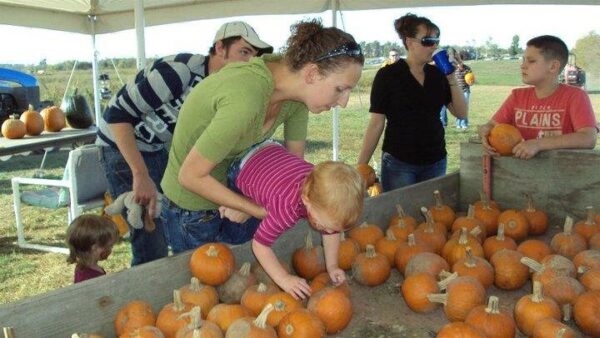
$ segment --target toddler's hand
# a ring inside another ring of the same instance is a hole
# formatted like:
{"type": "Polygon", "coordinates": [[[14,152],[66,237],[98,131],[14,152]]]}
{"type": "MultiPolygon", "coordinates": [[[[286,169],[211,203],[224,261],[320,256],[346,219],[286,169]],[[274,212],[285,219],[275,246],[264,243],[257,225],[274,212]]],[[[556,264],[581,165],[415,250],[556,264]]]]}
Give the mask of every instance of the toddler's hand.
{"type": "Polygon", "coordinates": [[[292,295],[296,300],[304,299],[311,296],[311,290],[308,284],[305,279],[299,277],[294,275],[289,274],[284,277],[281,281],[277,283],[284,291],[292,295]]]}
{"type": "Polygon", "coordinates": [[[345,272],[341,269],[337,268],[330,271],[329,270],[329,275],[333,283],[337,286],[345,282],[346,280],[346,276],[345,272]]]}

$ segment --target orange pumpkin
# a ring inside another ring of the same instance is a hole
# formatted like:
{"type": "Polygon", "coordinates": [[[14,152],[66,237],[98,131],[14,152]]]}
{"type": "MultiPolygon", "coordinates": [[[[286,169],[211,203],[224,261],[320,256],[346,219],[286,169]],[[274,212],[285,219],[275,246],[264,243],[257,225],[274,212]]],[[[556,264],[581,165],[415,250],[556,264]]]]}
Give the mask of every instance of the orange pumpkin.
{"type": "Polygon", "coordinates": [[[578,296],[582,294],[585,290],[581,283],[574,278],[567,276],[557,276],[557,277],[550,279],[547,283],[543,285],[543,295],[554,299],[563,311],[563,320],[566,322],[571,319],[571,309],[575,302],[578,296]]]}
{"type": "Polygon", "coordinates": [[[17,118],[17,115],[12,115],[3,122],[1,128],[1,132],[4,137],[8,139],[19,139],[24,137],[26,133],[26,129],[25,125],[22,121],[17,118]]]}
{"type": "Polygon", "coordinates": [[[539,262],[548,255],[552,254],[552,250],[549,245],[545,242],[540,240],[533,239],[529,239],[519,244],[516,250],[520,252],[525,256],[535,260],[539,262]]]}
{"type": "Polygon", "coordinates": [[[357,171],[360,173],[363,178],[365,183],[365,187],[369,187],[371,186],[375,183],[376,179],[376,175],[375,171],[370,165],[366,164],[362,163],[364,164],[358,164],[356,167],[357,171]]]}
{"type": "Polygon", "coordinates": [[[35,136],[41,134],[44,129],[44,121],[41,115],[36,111],[34,109],[32,105],[29,105],[29,108],[21,114],[20,119],[25,125],[26,129],[26,134],[31,136],[35,136]]]}
{"type": "Polygon", "coordinates": [[[502,223],[498,228],[496,236],[489,237],[484,241],[483,246],[484,254],[485,258],[489,260],[493,254],[500,250],[505,249],[515,250],[518,248],[516,242],[510,237],[504,235],[504,226],[502,223]]]}
{"type": "Polygon", "coordinates": [[[201,310],[202,318],[206,318],[211,309],[218,303],[218,294],[216,290],[213,286],[201,284],[196,277],[192,277],[190,283],[190,284],[184,286],[179,289],[182,301],[193,306],[199,306],[201,310]]]}
{"type": "Polygon", "coordinates": [[[435,204],[428,209],[432,212],[431,213],[434,221],[442,223],[449,231],[456,217],[455,211],[449,206],[444,204],[442,198],[441,194],[439,190],[436,190],[433,192],[435,204]]]}
{"type": "Polygon", "coordinates": [[[466,255],[467,248],[470,248],[472,255],[479,257],[484,257],[483,249],[476,238],[468,234],[466,228],[462,228],[459,235],[451,238],[444,246],[442,252],[442,256],[447,262],[451,266],[455,264],[459,260],[465,257],[466,255]]]}
{"type": "Polygon", "coordinates": [[[467,246],[466,251],[466,256],[456,261],[456,262],[452,267],[452,272],[457,272],[459,276],[471,276],[479,280],[482,285],[486,288],[490,287],[494,281],[494,272],[493,268],[488,261],[481,257],[473,255],[471,248],[467,246]]]}
{"type": "Polygon", "coordinates": [[[361,251],[365,251],[367,245],[374,245],[379,239],[384,237],[383,230],[378,226],[374,224],[364,222],[358,226],[351,229],[348,235],[351,238],[357,241],[361,249],[361,251]]]}
{"type": "Polygon", "coordinates": [[[366,252],[358,255],[353,262],[352,269],[355,280],[362,285],[375,286],[382,284],[389,278],[391,271],[391,266],[386,256],[376,253],[375,248],[371,245],[367,245],[366,252]]]}
{"type": "Polygon", "coordinates": [[[433,250],[430,245],[425,242],[421,241],[417,242],[415,238],[414,234],[409,234],[407,239],[407,243],[402,243],[399,245],[395,254],[394,261],[396,268],[404,275],[406,266],[411,258],[416,255],[423,252],[432,252],[433,250]]]}
{"type": "Polygon", "coordinates": [[[578,271],[581,275],[578,279],[587,291],[600,291],[600,269],[588,269],[581,266],[578,271]]]}
{"type": "Polygon", "coordinates": [[[464,77],[465,83],[470,86],[474,84],[475,82],[475,77],[473,73],[472,72],[468,72],[464,77]]]}
{"type": "Polygon", "coordinates": [[[234,272],[228,280],[217,288],[219,299],[222,303],[239,303],[244,292],[247,288],[257,283],[257,278],[250,270],[252,265],[248,262],[244,262],[238,271],[234,272]]]}
{"type": "Polygon", "coordinates": [[[533,338],[548,338],[546,337],[555,338],[557,337],[562,338],[577,338],[578,334],[572,329],[568,326],[553,318],[546,318],[541,320],[535,324],[533,334],[533,338]]]}
{"type": "Polygon", "coordinates": [[[114,323],[117,335],[123,334],[144,326],[149,325],[153,326],[156,322],[156,315],[155,315],[151,304],[141,300],[133,300],[121,308],[116,315],[114,323]]]}
{"type": "Polygon", "coordinates": [[[406,229],[399,233],[395,230],[392,230],[397,238],[401,239],[405,239],[409,233],[411,233],[418,224],[416,220],[413,216],[406,214],[401,204],[396,205],[397,214],[391,218],[388,225],[388,229],[398,225],[401,228],[406,229]]]}
{"type": "Polygon", "coordinates": [[[311,296],[307,306],[308,310],[315,314],[324,324],[326,328],[326,333],[331,334],[336,333],[344,329],[350,322],[353,313],[352,304],[350,300],[342,291],[335,288],[326,288],[311,296]]]}
{"type": "MultiPolygon", "coordinates": [[[[206,320],[202,320],[201,310],[199,306],[195,306],[191,311],[181,316],[185,317],[189,317],[190,323],[180,328],[175,334],[175,338],[193,338],[197,337],[208,338],[223,338],[223,333],[221,330],[221,328],[214,323],[206,320]]],[[[163,337],[161,333],[161,337],[163,337]]]]}
{"type": "Polygon", "coordinates": [[[600,291],[588,291],[577,298],[574,307],[574,317],[577,324],[584,333],[593,337],[600,337],[600,316],[597,315],[600,313],[600,291]]]}
{"type": "Polygon", "coordinates": [[[297,300],[290,294],[284,291],[275,293],[268,298],[265,306],[271,304],[274,308],[272,312],[268,314],[267,323],[272,326],[276,327],[284,316],[291,311],[303,307],[301,302],[297,300]]]}
{"type": "Polygon", "coordinates": [[[426,273],[417,273],[405,278],[405,279],[401,286],[402,295],[409,308],[414,311],[420,313],[424,313],[433,311],[441,304],[432,302],[426,297],[430,294],[440,293],[440,288],[436,279],[436,277],[426,273]]]}
{"type": "Polygon", "coordinates": [[[242,295],[240,303],[256,316],[260,313],[266,304],[269,297],[276,293],[280,291],[276,286],[269,284],[260,283],[257,285],[251,286],[246,289],[242,295]]]}
{"type": "Polygon", "coordinates": [[[522,211],[523,215],[527,218],[529,225],[529,235],[540,235],[545,233],[548,227],[548,218],[547,214],[543,211],[535,208],[531,195],[525,194],[527,205],[522,211]]]}
{"type": "Polygon", "coordinates": [[[445,325],[437,334],[436,338],[455,338],[459,337],[464,338],[486,338],[486,336],[477,329],[471,325],[463,322],[453,322],[445,325]]]}
{"type": "Polygon", "coordinates": [[[521,211],[513,209],[508,209],[500,213],[498,220],[498,224],[504,224],[505,235],[511,237],[517,242],[524,240],[528,236],[529,230],[529,224],[527,219],[521,211]]]}
{"type": "Polygon", "coordinates": [[[481,221],[485,226],[487,235],[492,235],[496,234],[498,226],[498,221],[497,221],[500,211],[496,202],[490,201],[486,194],[480,191],[480,201],[474,202],[474,217],[481,221]]]}
{"type": "Polygon", "coordinates": [[[543,297],[542,284],[534,280],[533,285],[533,293],[530,295],[525,295],[518,300],[514,308],[514,316],[517,326],[521,332],[528,336],[532,336],[534,329],[536,323],[546,318],[553,318],[560,321],[560,309],[556,302],[552,299],[543,297]]]}
{"type": "Polygon", "coordinates": [[[327,336],[325,326],[321,320],[314,314],[308,310],[303,308],[290,311],[286,316],[282,318],[277,328],[278,338],[319,338],[327,336]]]}
{"type": "Polygon", "coordinates": [[[494,296],[490,296],[487,305],[481,305],[474,308],[469,312],[465,320],[466,323],[478,329],[485,334],[487,338],[496,338],[515,337],[516,329],[516,325],[511,315],[500,310],[498,297],[494,296]]]}
{"type": "Polygon", "coordinates": [[[399,246],[403,241],[395,237],[393,233],[389,229],[386,232],[386,237],[380,239],[376,242],[375,247],[375,251],[380,254],[384,256],[389,260],[390,266],[394,266],[394,259],[396,251],[399,246]]]}
{"type": "Polygon", "coordinates": [[[267,324],[267,318],[274,309],[273,305],[267,304],[258,316],[254,319],[251,317],[244,317],[236,319],[228,328],[226,334],[227,337],[252,338],[277,338],[277,334],[274,328],[267,324]]]}
{"type": "Polygon", "coordinates": [[[600,233],[600,223],[596,222],[596,215],[592,206],[588,206],[586,209],[586,215],[587,215],[586,219],[580,221],[576,223],[574,227],[574,231],[583,237],[587,242],[596,234],[600,233]]]}
{"type": "Polygon", "coordinates": [[[207,317],[207,320],[212,322],[219,326],[222,331],[226,332],[230,325],[238,319],[240,318],[253,316],[250,310],[239,304],[219,304],[212,308],[207,317]]]}
{"type": "Polygon", "coordinates": [[[347,281],[339,285],[334,285],[332,280],[327,272],[322,272],[314,278],[311,281],[309,285],[311,290],[311,293],[315,293],[327,287],[332,287],[337,288],[344,292],[349,298],[351,294],[351,291],[347,281]]]}
{"type": "Polygon", "coordinates": [[[590,250],[585,250],[580,252],[573,258],[573,262],[577,270],[581,266],[593,269],[600,269],[600,251],[598,250],[588,249],[590,250]]]}
{"type": "Polygon", "coordinates": [[[415,238],[419,241],[425,242],[429,244],[432,248],[434,252],[440,254],[446,242],[447,238],[447,228],[443,223],[434,221],[431,211],[424,207],[422,207],[421,210],[425,217],[426,221],[420,224],[414,232],[415,238]]]}
{"type": "Polygon", "coordinates": [[[445,270],[447,271],[451,268],[446,261],[440,256],[434,253],[426,252],[422,252],[424,253],[419,253],[413,256],[408,262],[405,269],[404,276],[407,277],[413,274],[421,272],[428,273],[433,276],[437,277],[441,271],[445,270]]]}
{"type": "Polygon", "coordinates": [[[574,264],[569,260],[563,256],[559,255],[548,255],[541,262],[537,262],[527,257],[521,258],[521,262],[534,272],[531,278],[534,281],[539,281],[542,285],[546,285],[551,280],[559,276],[565,276],[574,277],[576,272],[574,264]]]}
{"type": "Polygon", "coordinates": [[[51,132],[58,132],[63,129],[66,125],[66,120],[64,112],[60,108],[56,106],[52,106],[43,109],[40,114],[43,118],[44,122],[44,130],[51,132]]]}
{"type": "Polygon", "coordinates": [[[325,260],[322,246],[313,247],[311,232],[310,229],[306,237],[305,246],[295,250],[292,256],[292,266],[299,276],[306,279],[312,279],[321,272],[326,271],[325,260]]]}
{"type": "MultiPolygon", "coordinates": [[[[164,335],[157,327],[153,326],[147,325],[134,330],[119,336],[119,338],[164,338],[164,335]]],[[[84,335],[79,338],[102,338],[99,336],[93,335],[84,335]]],[[[73,338],[75,337],[70,337],[73,338]]]]}
{"type": "Polygon", "coordinates": [[[581,235],[573,231],[573,219],[567,215],[564,226],[564,231],[553,236],[550,244],[553,251],[570,259],[573,259],[578,253],[587,249],[587,243],[585,238],[581,235]]]}
{"type": "Polygon", "coordinates": [[[517,144],[523,140],[523,138],[517,128],[509,124],[499,123],[494,126],[491,130],[488,136],[488,141],[491,146],[501,155],[505,156],[512,155],[512,150],[517,144]]]}
{"type": "Polygon", "coordinates": [[[189,263],[192,274],[205,284],[216,286],[223,284],[229,278],[233,272],[235,267],[235,258],[231,250],[227,245],[220,243],[206,243],[195,250],[192,255],[189,263]]]}
{"type": "Polygon", "coordinates": [[[344,231],[340,233],[341,238],[338,251],[338,265],[341,269],[346,270],[351,269],[353,260],[361,251],[360,247],[357,241],[351,238],[346,238],[344,231]]]}
{"type": "Polygon", "coordinates": [[[524,286],[529,277],[529,268],[525,265],[521,263],[521,259],[525,256],[519,252],[514,250],[503,249],[498,251],[489,259],[494,269],[494,283],[498,288],[506,290],[515,290],[524,286]]]}
{"type": "Polygon", "coordinates": [[[428,299],[432,302],[436,302],[444,304],[444,311],[447,317],[451,321],[464,321],[470,311],[474,308],[485,303],[485,289],[477,279],[469,276],[462,276],[454,279],[449,282],[445,294],[432,294],[428,295],[428,299]]]}
{"type": "Polygon", "coordinates": [[[166,338],[174,338],[178,330],[190,323],[192,319],[188,316],[182,316],[182,315],[191,311],[192,306],[182,302],[179,290],[173,290],[173,303],[170,303],[164,306],[159,313],[156,320],[156,326],[160,331],[164,333],[166,338]]]}

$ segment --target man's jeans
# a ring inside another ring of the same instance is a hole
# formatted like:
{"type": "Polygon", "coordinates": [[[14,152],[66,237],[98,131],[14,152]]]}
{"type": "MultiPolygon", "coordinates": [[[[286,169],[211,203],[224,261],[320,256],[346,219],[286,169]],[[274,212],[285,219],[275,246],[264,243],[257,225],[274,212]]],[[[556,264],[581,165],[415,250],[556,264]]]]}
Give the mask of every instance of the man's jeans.
{"type": "MultiPolygon", "coordinates": [[[[132,253],[132,266],[152,261],[164,257],[168,256],[168,248],[164,233],[163,225],[159,219],[155,219],[156,227],[155,231],[149,232],[144,229],[135,229],[130,226],[132,253]]],[[[121,194],[132,190],[133,178],[131,170],[124,158],[118,150],[111,147],[101,147],[102,151],[102,164],[105,170],[108,183],[108,190],[114,200],[121,194]]],[[[150,176],[160,192],[160,182],[164,173],[168,159],[168,154],[166,149],[155,153],[141,153],[150,176]]],[[[126,220],[126,210],[123,210],[123,215],[126,220]]]]}
{"type": "Polygon", "coordinates": [[[447,160],[446,157],[439,161],[429,165],[415,165],[404,162],[397,159],[388,153],[384,152],[382,155],[381,181],[383,190],[388,191],[396,189],[417,183],[423,181],[444,175],[446,174],[447,160]]]}

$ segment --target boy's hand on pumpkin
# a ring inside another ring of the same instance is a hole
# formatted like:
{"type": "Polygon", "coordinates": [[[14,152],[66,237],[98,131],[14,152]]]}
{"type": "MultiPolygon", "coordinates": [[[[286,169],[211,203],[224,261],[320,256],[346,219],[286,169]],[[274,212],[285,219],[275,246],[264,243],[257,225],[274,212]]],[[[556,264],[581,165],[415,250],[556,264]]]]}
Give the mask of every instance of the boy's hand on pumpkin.
{"type": "Polygon", "coordinates": [[[517,144],[513,149],[514,157],[527,160],[533,157],[538,153],[540,149],[539,144],[539,140],[535,139],[530,140],[522,141],[517,144]]]}
{"type": "Polygon", "coordinates": [[[308,284],[305,279],[299,277],[294,275],[289,274],[284,277],[277,283],[283,290],[291,295],[298,300],[305,299],[311,295],[311,290],[308,284]]]}

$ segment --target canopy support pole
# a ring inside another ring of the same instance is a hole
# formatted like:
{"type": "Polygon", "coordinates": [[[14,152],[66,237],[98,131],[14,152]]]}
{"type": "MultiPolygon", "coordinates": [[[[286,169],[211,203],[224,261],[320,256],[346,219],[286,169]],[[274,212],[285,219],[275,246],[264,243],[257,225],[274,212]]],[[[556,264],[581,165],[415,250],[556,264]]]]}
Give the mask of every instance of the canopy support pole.
{"type": "MultiPolygon", "coordinates": [[[[339,153],[339,106],[333,107],[332,126],[332,134],[333,139],[332,160],[337,161],[339,156],[338,151],[339,153]]],[[[338,0],[331,0],[332,20],[332,26],[337,28],[337,13],[339,5],[338,0]]]]}
{"type": "Polygon", "coordinates": [[[96,126],[97,126],[101,117],[100,97],[99,93],[98,72],[98,52],[96,48],[96,32],[95,28],[96,16],[88,16],[91,26],[92,52],[93,50],[92,69],[93,84],[94,100],[94,110],[95,122],[96,126]]]}
{"type": "Polygon", "coordinates": [[[135,26],[137,46],[137,69],[139,70],[145,68],[146,64],[145,49],[145,38],[144,29],[145,25],[144,10],[144,0],[136,0],[135,3],[134,16],[135,14],[135,26]]]}

